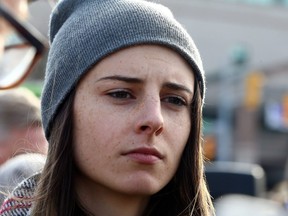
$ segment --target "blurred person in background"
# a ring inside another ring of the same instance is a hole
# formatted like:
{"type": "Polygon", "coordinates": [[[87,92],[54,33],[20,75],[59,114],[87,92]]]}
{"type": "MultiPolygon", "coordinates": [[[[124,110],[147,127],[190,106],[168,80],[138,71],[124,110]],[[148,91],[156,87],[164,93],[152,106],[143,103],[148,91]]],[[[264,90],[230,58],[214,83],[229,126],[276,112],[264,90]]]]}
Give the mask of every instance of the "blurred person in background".
{"type": "Polygon", "coordinates": [[[46,155],[41,154],[37,153],[28,153],[24,154],[21,154],[14,157],[5,162],[1,167],[0,165],[0,205],[4,200],[20,182],[29,177],[41,171],[42,170],[46,160],[46,155]]]}
{"type": "Polygon", "coordinates": [[[0,201],[3,201],[3,193],[11,192],[14,187],[24,179],[32,175],[41,170],[44,164],[47,152],[47,144],[41,124],[40,107],[40,100],[29,90],[25,88],[18,88],[10,90],[0,91],[0,190],[2,193],[2,197],[0,193],[0,201]]]}
{"type": "Polygon", "coordinates": [[[40,100],[29,90],[25,88],[17,88],[12,90],[0,91],[0,162],[0,166],[9,159],[17,155],[25,153],[36,153],[47,154],[47,143],[41,125],[40,104],[40,100]]]}
{"type": "MultiPolygon", "coordinates": [[[[0,195],[1,204],[6,194],[7,196],[15,186],[24,179],[41,170],[46,159],[47,147],[47,142],[43,135],[40,116],[39,99],[26,89],[19,89],[3,91],[3,90],[12,88],[21,84],[40,59],[48,46],[45,37],[40,34],[35,28],[27,23],[29,16],[29,10],[28,5],[32,2],[41,2],[34,0],[0,0],[0,105],[0,195]]],[[[48,1],[48,5],[53,6],[52,1],[48,1]]],[[[50,6],[47,10],[51,10],[50,6]]]]}

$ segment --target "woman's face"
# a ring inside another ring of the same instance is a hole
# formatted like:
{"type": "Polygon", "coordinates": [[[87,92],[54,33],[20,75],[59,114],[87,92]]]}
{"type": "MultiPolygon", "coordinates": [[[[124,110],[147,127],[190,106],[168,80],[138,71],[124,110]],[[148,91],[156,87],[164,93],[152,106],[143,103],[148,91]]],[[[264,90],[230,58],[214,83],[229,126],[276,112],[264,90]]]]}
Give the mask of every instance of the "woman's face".
{"type": "Polygon", "coordinates": [[[188,138],[191,124],[189,106],[193,98],[194,84],[194,76],[191,69],[177,53],[167,48],[154,45],[143,45],[125,49],[107,57],[99,63],[82,79],[77,88],[73,109],[74,121],[74,151],[76,164],[79,170],[78,178],[83,186],[94,192],[105,190],[123,194],[149,196],[159,191],[171,180],[177,170],[181,156],[188,138]]]}

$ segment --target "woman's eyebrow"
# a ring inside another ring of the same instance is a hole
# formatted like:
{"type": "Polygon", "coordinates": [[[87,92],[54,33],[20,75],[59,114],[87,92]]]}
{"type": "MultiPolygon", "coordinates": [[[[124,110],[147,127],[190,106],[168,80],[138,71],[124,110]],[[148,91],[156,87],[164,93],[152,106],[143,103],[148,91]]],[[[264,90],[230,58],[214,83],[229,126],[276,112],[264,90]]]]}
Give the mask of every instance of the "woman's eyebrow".
{"type": "MultiPolygon", "coordinates": [[[[141,79],[133,77],[122,76],[118,75],[114,75],[112,76],[102,77],[95,82],[98,82],[104,80],[114,80],[121,81],[129,83],[141,83],[145,82],[141,79]]],[[[190,90],[190,89],[183,85],[171,82],[168,82],[163,85],[163,86],[169,89],[180,91],[183,91],[188,92],[188,93],[193,95],[193,91],[190,90]]]]}
{"type": "Polygon", "coordinates": [[[188,93],[193,95],[193,91],[191,90],[187,87],[183,85],[175,83],[169,82],[168,82],[164,84],[164,88],[165,87],[169,89],[180,91],[184,91],[188,93]]]}
{"type": "Polygon", "coordinates": [[[104,80],[114,80],[121,81],[129,83],[143,83],[143,80],[139,79],[140,78],[129,77],[117,75],[113,75],[115,76],[111,76],[103,77],[97,80],[96,82],[104,80]]]}

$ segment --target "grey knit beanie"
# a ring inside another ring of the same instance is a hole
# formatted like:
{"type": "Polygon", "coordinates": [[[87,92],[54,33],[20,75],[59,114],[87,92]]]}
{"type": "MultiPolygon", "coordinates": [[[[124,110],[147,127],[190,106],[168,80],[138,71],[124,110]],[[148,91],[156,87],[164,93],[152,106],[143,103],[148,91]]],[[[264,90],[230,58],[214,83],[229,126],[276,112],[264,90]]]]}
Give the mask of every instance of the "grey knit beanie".
{"type": "Polygon", "coordinates": [[[196,47],[192,39],[183,27],[174,18],[170,10],[162,5],[142,0],[60,0],[58,4],[52,13],[50,21],[50,41],[51,47],[49,53],[47,65],[41,105],[43,126],[45,130],[46,139],[49,139],[51,126],[54,118],[59,108],[67,96],[76,85],[81,77],[99,61],[110,54],[126,47],[142,44],[157,44],[169,47],[179,53],[189,64],[195,73],[196,77],[200,86],[202,98],[204,99],[205,87],[204,73],[200,56],[196,47]]]}

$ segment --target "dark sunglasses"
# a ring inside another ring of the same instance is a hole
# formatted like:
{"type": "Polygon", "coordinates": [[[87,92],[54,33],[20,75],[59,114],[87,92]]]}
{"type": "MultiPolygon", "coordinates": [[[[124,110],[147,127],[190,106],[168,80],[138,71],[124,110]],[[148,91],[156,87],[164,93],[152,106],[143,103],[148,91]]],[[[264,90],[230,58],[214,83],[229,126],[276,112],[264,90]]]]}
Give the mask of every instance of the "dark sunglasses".
{"type": "Polygon", "coordinates": [[[0,19],[5,22],[6,25],[9,25],[9,29],[12,29],[10,33],[7,35],[3,54],[0,58],[0,89],[8,89],[16,86],[20,84],[28,75],[32,70],[36,64],[41,58],[48,46],[46,38],[39,33],[36,29],[24,22],[18,19],[14,16],[12,14],[4,5],[0,3],[0,19]]]}

